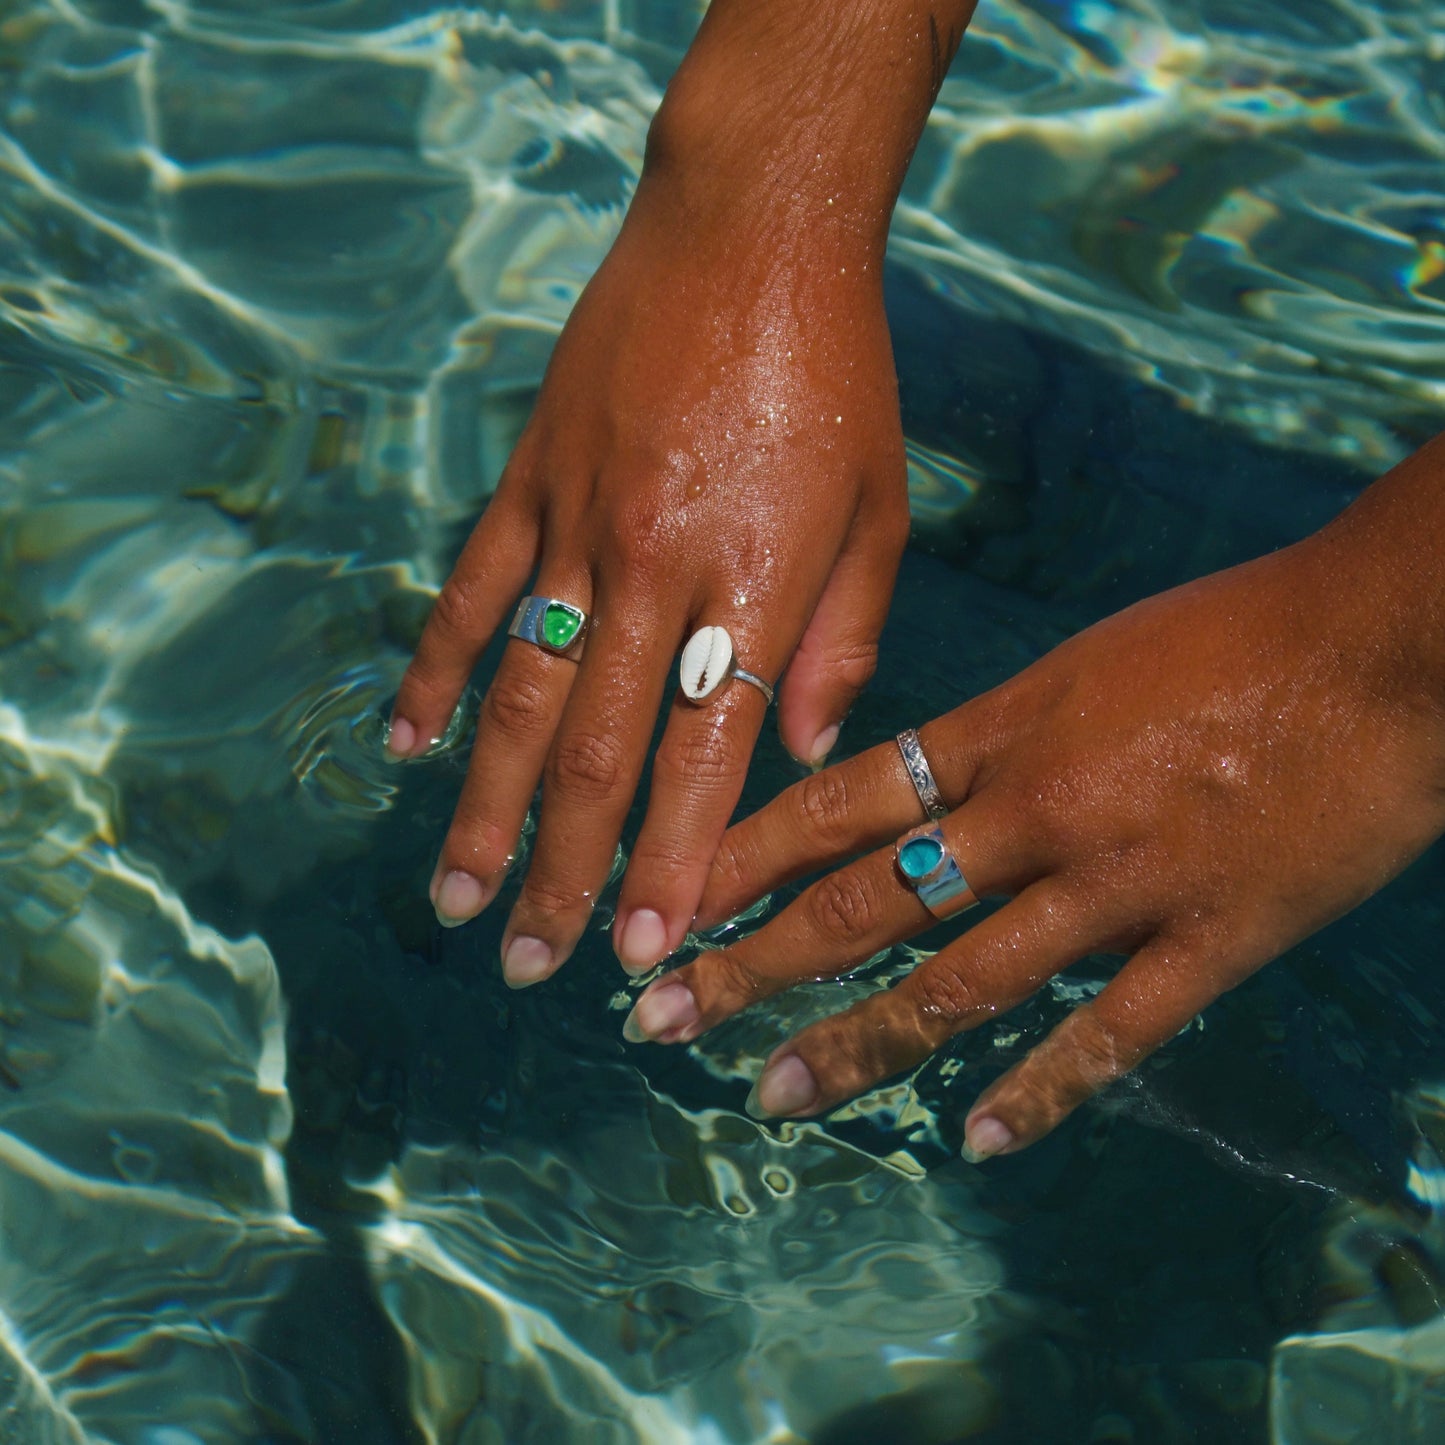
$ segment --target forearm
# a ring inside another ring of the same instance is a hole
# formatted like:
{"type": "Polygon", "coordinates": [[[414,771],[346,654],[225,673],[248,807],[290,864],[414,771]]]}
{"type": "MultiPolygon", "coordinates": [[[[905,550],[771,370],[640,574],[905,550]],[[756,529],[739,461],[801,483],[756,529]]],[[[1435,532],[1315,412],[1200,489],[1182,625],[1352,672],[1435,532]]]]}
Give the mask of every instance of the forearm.
{"type": "Polygon", "coordinates": [[[933,100],[974,8],[974,0],[715,0],[668,90],[652,129],[640,200],[646,203],[649,191],[666,193],[669,214],[694,236],[725,236],[734,252],[752,242],[765,246],[773,261],[823,245],[845,265],[880,261],[892,209],[933,100]]]}

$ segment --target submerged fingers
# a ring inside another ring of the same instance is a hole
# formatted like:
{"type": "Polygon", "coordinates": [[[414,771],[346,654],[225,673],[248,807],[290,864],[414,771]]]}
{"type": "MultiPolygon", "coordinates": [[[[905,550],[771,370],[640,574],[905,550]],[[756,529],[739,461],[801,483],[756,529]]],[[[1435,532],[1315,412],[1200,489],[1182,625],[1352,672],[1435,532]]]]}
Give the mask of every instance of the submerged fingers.
{"type": "Polygon", "coordinates": [[[706,951],[691,963],[656,981],[638,1000],[628,1024],[628,1038],[673,1042],[689,1040],[749,1005],[800,982],[840,974],[936,922],[938,917],[960,912],[980,894],[1014,890],[1020,880],[1012,856],[995,854],[992,841],[1001,831],[990,824],[988,807],[976,803],[920,831],[937,835],[940,860],[946,851],[957,870],[946,877],[946,862],[940,869],[941,891],[910,882],[901,869],[897,844],[879,849],[811,885],[763,928],[726,949],[706,951]]]}

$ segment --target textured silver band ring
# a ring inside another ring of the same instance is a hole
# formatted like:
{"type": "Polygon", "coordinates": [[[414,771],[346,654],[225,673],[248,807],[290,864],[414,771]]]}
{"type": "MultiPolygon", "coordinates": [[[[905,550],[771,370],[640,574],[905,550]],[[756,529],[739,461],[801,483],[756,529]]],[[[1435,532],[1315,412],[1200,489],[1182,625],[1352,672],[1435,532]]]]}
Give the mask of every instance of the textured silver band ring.
{"type": "Polygon", "coordinates": [[[909,777],[928,818],[938,820],[947,815],[950,810],[943,799],[923,750],[918,732],[911,728],[897,734],[896,741],[909,777]]]}
{"type": "Polygon", "coordinates": [[[726,628],[714,625],[701,628],[689,639],[682,652],[679,664],[679,678],[682,691],[691,701],[703,701],[734,677],[750,684],[761,691],[769,705],[774,701],[774,687],[760,676],[737,665],[732,640],[726,628]]]}
{"type": "Polygon", "coordinates": [[[966,880],[941,830],[935,824],[923,824],[903,835],[895,845],[896,865],[900,874],[934,916],[942,920],[975,905],[979,900],[966,880]]]}
{"type": "Polygon", "coordinates": [[[559,599],[536,595],[522,598],[507,631],[510,636],[533,644],[546,651],[575,660],[581,657],[589,619],[583,610],[559,599]]]}

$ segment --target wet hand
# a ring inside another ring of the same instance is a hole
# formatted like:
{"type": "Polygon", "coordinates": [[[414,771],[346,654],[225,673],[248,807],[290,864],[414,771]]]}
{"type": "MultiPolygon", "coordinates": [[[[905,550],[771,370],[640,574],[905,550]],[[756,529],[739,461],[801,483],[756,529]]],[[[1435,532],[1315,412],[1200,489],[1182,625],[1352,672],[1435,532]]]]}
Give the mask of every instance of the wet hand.
{"type": "Polygon", "coordinates": [[[907,527],[906,475],[897,397],[873,239],[828,241],[767,214],[732,213],[727,229],[705,224],[674,188],[644,179],[619,239],[562,332],[532,417],[488,507],[440,594],[397,698],[390,737],[394,754],[419,755],[443,732],[480,653],[526,592],[566,602],[589,618],[580,660],[512,639],[482,702],[469,772],[431,884],[432,901],[443,923],[460,924],[484,909],[502,883],[539,781],[543,795],[531,867],[502,939],[505,978],[516,987],[548,977],[571,953],[609,871],[661,705],[673,698],[653,768],[649,806],[620,898],[614,939],[625,965],[645,970],[683,942],[766,711],[763,691],[736,678],[699,704],[674,695],[679,648],[698,627],[725,627],[741,667],[771,683],[790,667],[777,699],[782,740],[803,761],[826,753],[854,696],[869,677],[907,527]]]}
{"type": "MultiPolygon", "coordinates": [[[[1205,1006],[1281,952],[1376,891],[1445,829],[1445,714],[1437,681],[1391,639],[1422,630],[1388,563],[1361,574],[1338,525],[1296,547],[1146,601],[1069,640],[1009,683],[922,728],[921,741],[949,812],[936,826],[973,891],[1007,899],[895,986],[805,1030],[773,1053],[749,1104],[758,1114],[815,1115],[920,1062],[956,1034],[990,1020],[1088,953],[1126,954],[1119,973],[983,1094],[967,1116],[965,1153],[974,1159],[1023,1148],[1182,1029],[1205,1006]]],[[[628,1038],[685,1043],[752,1003],[801,981],[838,975],[936,921],[898,866],[894,842],[924,819],[898,747],[891,741],[801,782],[726,835],[710,876],[698,923],[718,923],[777,885],[864,854],[811,886],[759,932],[658,979],[640,996],[626,1027],[628,1038]]]]}

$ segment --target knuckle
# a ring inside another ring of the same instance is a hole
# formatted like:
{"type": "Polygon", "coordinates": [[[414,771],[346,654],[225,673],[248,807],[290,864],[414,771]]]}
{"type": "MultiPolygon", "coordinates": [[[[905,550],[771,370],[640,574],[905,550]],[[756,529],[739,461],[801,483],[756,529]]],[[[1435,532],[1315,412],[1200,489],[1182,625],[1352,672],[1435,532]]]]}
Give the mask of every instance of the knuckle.
{"type": "Polygon", "coordinates": [[[877,641],[835,645],[830,651],[828,659],[828,668],[835,678],[845,686],[860,691],[871,679],[876,671],[879,655],[879,649],[877,641]]]}
{"type": "Polygon", "coordinates": [[[835,1079],[848,1079],[850,1092],[858,1092],[892,1071],[885,1057],[884,1035],[874,1026],[870,1026],[868,1010],[855,1007],[818,1025],[820,1039],[825,1039],[829,1071],[835,1079]]]}
{"type": "Polygon", "coordinates": [[[706,957],[712,978],[712,991],[728,999],[746,1004],[764,997],[769,991],[761,975],[751,966],[741,949],[715,951],[706,957]]]}
{"type": "Polygon", "coordinates": [[[476,630],[480,603],[478,588],[460,572],[454,572],[447,580],[434,601],[430,622],[431,626],[439,630],[446,636],[471,637],[476,630]]]}
{"type": "Polygon", "coordinates": [[[515,828],[508,830],[488,818],[470,817],[465,819],[458,817],[443,847],[442,856],[448,867],[459,867],[482,877],[507,867],[515,852],[517,840],[515,828]]]}
{"type": "Polygon", "coordinates": [[[987,1005],[959,967],[935,959],[911,976],[910,983],[922,1012],[940,1023],[951,1032],[962,1027],[987,1010],[987,1005]]]}
{"type": "Polygon", "coordinates": [[[1114,1034],[1090,1011],[1077,1013],[1072,1027],[1066,1030],[1060,1041],[1060,1051],[1064,1053],[1069,1068],[1057,1072],[1055,1079],[1070,1105],[1095,1092],[1127,1070],[1124,1052],[1114,1034]]]}
{"type": "Polygon", "coordinates": [[[568,734],[558,741],[549,769],[549,779],[555,787],[574,800],[589,802],[600,802],[612,795],[625,777],[627,756],[624,744],[613,734],[605,732],[578,732],[568,734]]]}
{"type": "Polygon", "coordinates": [[[567,887],[562,881],[534,871],[528,875],[518,902],[519,912],[551,921],[566,918],[580,910],[590,911],[591,904],[583,890],[567,887]]]}
{"type": "Polygon", "coordinates": [[[1125,1071],[1111,1034],[1081,1018],[1061,1026],[1055,1033],[1034,1049],[1019,1071],[1014,1085],[1026,1101],[1026,1112],[1035,1122],[1050,1127],[1125,1071]]]}
{"type": "Polygon", "coordinates": [[[540,680],[526,677],[498,675],[486,694],[482,709],[484,721],[491,727],[506,733],[531,738],[544,734],[554,723],[554,707],[547,689],[540,680]]]}
{"type": "Polygon", "coordinates": [[[677,739],[665,741],[657,756],[655,767],[670,784],[687,789],[709,789],[741,775],[746,765],[746,758],[739,738],[730,729],[720,728],[704,732],[688,731],[677,739]]]}
{"type": "Polygon", "coordinates": [[[849,815],[850,799],[848,782],[840,770],[832,769],[810,775],[800,785],[799,803],[802,813],[811,832],[827,842],[846,833],[849,815]]]}
{"type": "Polygon", "coordinates": [[[656,571],[670,552],[669,542],[671,529],[668,513],[656,499],[648,497],[619,505],[612,512],[603,530],[608,558],[622,569],[626,575],[647,574],[656,571]]]}
{"type": "Polygon", "coordinates": [[[680,888],[689,891],[696,885],[698,874],[706,871],[709,861],[695,831],[688,831],[676,835],[641,839],[632,851],[627,866],[628,876],[645,882],[645,891],[653,896],[672,893],[680,888]]]}
{"type": "Polygon", "coordinates": [[[863,944],[873,931],[879,911],[876,890],[857,871],[846,870],[827,876],[814,885],[807,895],[812,921],[817,932],[824,937],[847,948],[863,944]]]}
{"type": "Polygon", "coordinates": [[[746,844],[730,834],[726,834],[720,843],[712,861],[708,893],[721,893],[730,898],[744,891],[755,873],[752,858],[746,844]]]}

